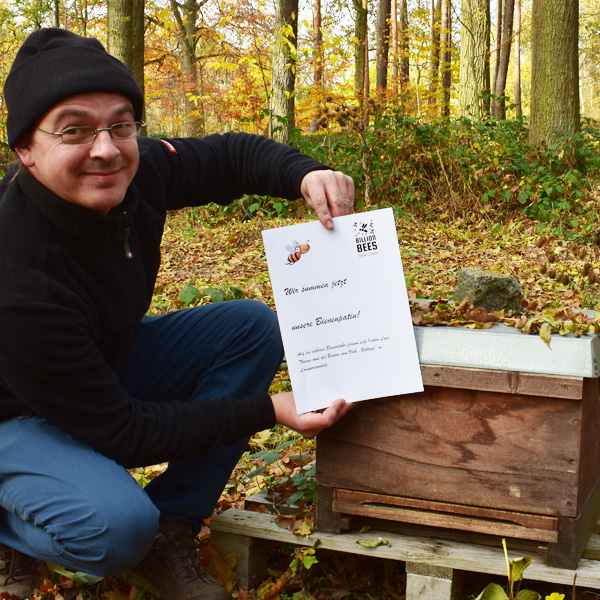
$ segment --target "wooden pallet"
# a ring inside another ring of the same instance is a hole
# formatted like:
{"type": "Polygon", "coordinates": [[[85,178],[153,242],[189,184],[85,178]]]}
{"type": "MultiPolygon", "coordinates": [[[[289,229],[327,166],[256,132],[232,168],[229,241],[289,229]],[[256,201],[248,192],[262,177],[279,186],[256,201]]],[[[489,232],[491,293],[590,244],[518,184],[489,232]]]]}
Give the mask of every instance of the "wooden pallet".
{"type": "MultiPolygon", "coordinates": [[[[226,554],[233,553],[237,559],[237,582],[240,587],[247,589],[254,587],[264,579],[266,571],[266,550],[269,541],[277,541],[299,546],[317,548],[406,562],[407,583],[406,600],[450,600],[460,586],[460,575],[462,571],[502,576],[506,576],[506,564],[503,550],[499,547],[373,530],[363,534],[355,531],[348,531],[338,534],[315,531],[309,537],[300,537],[277,525],[275,515],[236,509],[230,509],[214,518],[211,523],[211,538],[217,542],[226,554]],[[390,544],[369,548],[357,543],[358,539],[364,540],[384,538],[390,544]]],[[[541,558],[532,553],[526,553],[509,549],[509,559],[519,558],[525,554],[532,556],[532,562],[525,572],[525,579],[568,585],[572,585],[575,578],[577,586],[600,590],[600,534],[594,533],[591,538],[576,570],[547,566],[541,558]]]]}

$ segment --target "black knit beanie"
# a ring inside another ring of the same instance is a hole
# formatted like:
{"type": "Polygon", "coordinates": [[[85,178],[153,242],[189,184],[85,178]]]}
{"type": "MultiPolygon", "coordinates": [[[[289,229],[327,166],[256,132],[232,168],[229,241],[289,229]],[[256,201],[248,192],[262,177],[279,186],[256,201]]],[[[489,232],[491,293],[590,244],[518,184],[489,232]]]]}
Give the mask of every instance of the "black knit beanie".
{"type": "Polygon", "coordinates": [[[95,92],[109,92],[122,94],[131,101],[136,121],[142,118],[144,101],[142,91],[125,65],[106,52],[101,43],[95,39],[82,37],[63,29],[47,28],[33,32],[25,41],[17,53],[4,87],[4,93],[7,109],[7,120],[6,125],[9,145],[12,150],[22,136],[35,125],[44,114],[63,99],[82,93],[95,92]]]}

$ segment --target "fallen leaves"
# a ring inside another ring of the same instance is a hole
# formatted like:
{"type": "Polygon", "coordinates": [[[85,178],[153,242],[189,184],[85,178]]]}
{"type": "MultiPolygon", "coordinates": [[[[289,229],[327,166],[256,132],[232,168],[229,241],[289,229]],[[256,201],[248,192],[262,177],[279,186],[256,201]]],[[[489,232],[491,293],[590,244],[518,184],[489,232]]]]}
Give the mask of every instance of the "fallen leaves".
{"type": "Polygon", "coordinates": [[[551,307],[546,307],[540,310],[537,303],[523,302],[523,312],[519,315],[507,314],[504,310],[496,311],[487,311],[481,307],[473,308],[466,299],[462,303],[456,306],[448,300],[420,301],[414,300],[410,301],[412,320],[414,325],[431,326],[441,325],[450,326],[462,326],[473,329],[486,329],[491,327],[496,323],[502,323],[507,326],[515,328],[524,334],[537,334],[550,347],[551,335],[555,333],[563,336],[570,335],[577,337],[594,334],[600,332],[600,313],[595,312],[593,318],[585,312],[568,307],[559,308],[551,307]]]}

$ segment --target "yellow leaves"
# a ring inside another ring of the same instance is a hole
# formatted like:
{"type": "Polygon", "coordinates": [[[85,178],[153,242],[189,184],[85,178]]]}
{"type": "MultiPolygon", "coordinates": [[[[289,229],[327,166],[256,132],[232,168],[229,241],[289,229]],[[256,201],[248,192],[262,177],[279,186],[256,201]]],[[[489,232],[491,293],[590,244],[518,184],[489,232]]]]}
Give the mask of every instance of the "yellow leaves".
{"type": "Polygon", "coordinates": [[[513,326],[522,332],[528,334],[539,334],[540,338],[550,347],[551,334],[556,333],[563,336],[570,335],[577,337],[584,335],[591,335],[600,332],[600,317],[597,312],[592,319],[586,313],[567,307],[554,309],[545,309],[540,312],[521,315],[520,317],[506,321],[506,325],[513,326]]]}
{"type": "Polygon", "coordinates": [[[239,68],[239,64],[235,64],[224,60],[217,60],[212,62],[208,63],[207,67],[217,70],[223,70],[231,72],[235,71],[239,68]]]}
{"type": "Polygon", "coordinates": [[[540,337],[545,344],[550,348],[550,341],[551,337],[552,329],[549,323],[546,322],[541,325],[539,333],[540,337]]]}
{"type": "Polygon", "coordinates": [[[234,587],[236,579],[235,566],[236,568],[236,558],[234,554],[225,554],[217,543],[211,541],[200,548],[200,557],[205,567],[208,563],[208,571],[221,582],[228,592],[232,591],[234,587]]]}
{"type": "Polygon", "coordinates": [[[306,537],[309,537],[314,530],[314,525],[308,516],[302,516],[277,514],[276,521],[277,525],[283,529],[286,529],[290,531],[295,535],[306,537]]]}

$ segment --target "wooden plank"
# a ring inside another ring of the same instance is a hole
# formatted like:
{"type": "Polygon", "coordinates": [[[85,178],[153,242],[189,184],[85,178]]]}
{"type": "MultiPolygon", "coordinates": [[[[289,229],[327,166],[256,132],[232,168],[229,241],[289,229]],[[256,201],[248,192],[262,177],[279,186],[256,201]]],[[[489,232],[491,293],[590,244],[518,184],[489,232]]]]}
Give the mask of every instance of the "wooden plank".
{"type": "Polygon", "coordinates": [[[578,485],[579,492],[578,501],[578,513],[582,511],[583,504],[587,501],[588,497],[597,486],[600,475],[600,410],[599,383],[598,379],[586,379],[582,397],[580,455],[579,480],[578,485]]]}
{"type": "Polygon", "coordinates": [[[557,542],[557,532],[545,529],[527,528],[510,523],[505,523],[480,519],[475,519],[461,515],[443,514],[387,507],[373,507],[358,505],[352,503],[334,502],[334,509],[348,514],[370,518],[387,519],[422,525],[476,532],[499,536],[513,537],[544,542],[557,542]]]}
{"type": "Polygon", "coordinates": [[[525,527],[535,527],[555,531],[557,526],[557,518],[512,511],[506,511],[459,504],[454,504],[379,494],[358,492],[353,490],[336,490],[332,491],[336,500],[340,501],[367,504],[376,504],[398,506],[436,512],[443,512],[493,520],[501,520],[513,522],[525,527]]]}
{"type": "Polygon", "coordinates": [[[577,513],[582,405],[579,401],[430,387],[423,393],[359,404],[341,421],[318,436],[317,444],[317,482],[327,486],[393,495],[554,516],[574,517],[577,513]]]}
{"type": "Polygon", "coordinates": [[[556,542],[558,538],[557,533],[557,518],[505,511],[491,510],[461,505],[434,502],[377,494],[335,489],[333,493],[332,510],[339,513],[389,520],[399,521],[421,525],[477,532],[506,537],[510,537],[547,542],[556,542]]]}
{"type": "Polygon", "coordinates": [[[485,370],[473,368],[421,364],[421,371],[424,385],[475,390],[522,395],[527,395],[577,400],[582,398],[584,378],[579,377],[552,375],[487,369],[485,370]]]}
{"type": "Polygon", "coordinates": [[[461,581],[460,572],[455,572],[455,570],[447,568],[408,562],[406,564],[406,574],[407,578],[406,587],[406,600],[450,600],[455,597],[459,590],[461,581]]]}
{"type": "Polygon", "coordinates": [[[236,556],[236,584],[243,589],[250,589],[256,587],[264,580],[267,567],[267,558],[268,544],[267,540],[247,535],[232,534],[217,528],[211,528],[211,540],[219,545],[224,554],[232,554],[236,556]]]}
{"type": "MultiPolygon", "coordinates": [[[[300,546],[320,548],[349,553],[472,572],[506,576],[506,564],[504,554],[500,544],[495,548],[461,542],[426,538],[373,530],[363,534],[352,531],[339,534],[316,531],[306,537],[296,536],[289,531],[278,527],[273,515],[234,509],[230,509],[211,520],[211,530],[289,543],[300,546]],[[360,539],[376,540],[380,538],[385,539],[390,545],[381,545],[376,548],[368,548],[356,543],[360,539]]],[[[525,572],[525,580],[544,581],[572,586],[575,574],[577,586],[600,589],[600,562],[584,558],[580,560],[576,571],[562,568],[547,566],[541,557],[531,553],[532,562],[525,572]]],[[[508,560],[520,558],[524,553],[512,550],[509,543],[508,560]]]]}

